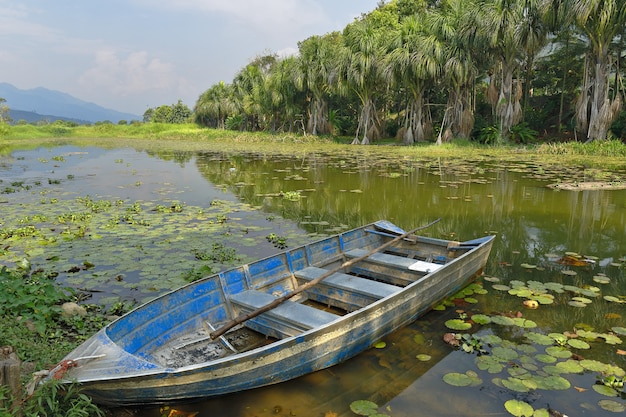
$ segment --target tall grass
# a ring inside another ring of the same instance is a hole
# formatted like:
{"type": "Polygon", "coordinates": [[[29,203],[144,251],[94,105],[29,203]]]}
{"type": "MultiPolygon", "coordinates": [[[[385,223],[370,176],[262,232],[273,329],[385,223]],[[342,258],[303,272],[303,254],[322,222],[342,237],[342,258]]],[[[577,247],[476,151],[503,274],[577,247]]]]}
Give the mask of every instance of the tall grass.
{"type": "Polygon", "coordinates": [[[557,155],[586,156],[619,157],[626,157],[626,145],[622,141],[613,139],[604,141],[595,141],[588,143],[575,142],[559,143],[548,143],[540,145],[536,148],[536,152],[540,154],[557,155]]]}

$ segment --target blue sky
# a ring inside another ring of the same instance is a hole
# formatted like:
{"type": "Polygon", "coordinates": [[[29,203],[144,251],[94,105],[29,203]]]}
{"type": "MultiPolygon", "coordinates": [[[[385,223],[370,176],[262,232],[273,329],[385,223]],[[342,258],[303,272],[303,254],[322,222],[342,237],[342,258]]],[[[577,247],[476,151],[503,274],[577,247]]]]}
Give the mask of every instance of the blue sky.
{"type": "Polygon", "coordinates": [[[231,82],[235,74],[256,56],[268,53],[288,54],[297,51],[297,42],[312,36],[342,29],[356,17],[375,8],[379,0],[77,0],[0,0],[0,82],[7,82],[21,89],[40,87],[61,91],[108,108],[140,115],[149,107],[175,103],[179,98],[192,108],[200,94],[219,81],[231,82]]]}

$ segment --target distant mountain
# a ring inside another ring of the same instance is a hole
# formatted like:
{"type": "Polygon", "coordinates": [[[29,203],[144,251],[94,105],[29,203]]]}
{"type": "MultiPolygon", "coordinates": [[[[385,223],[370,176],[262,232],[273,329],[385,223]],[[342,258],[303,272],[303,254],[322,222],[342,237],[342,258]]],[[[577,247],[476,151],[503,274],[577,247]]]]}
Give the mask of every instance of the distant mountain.
{"type": "MultiPolygon", "coordinates": [[[[0,83],[0,97],[4,98],[11,111],[19,110],[40,115],[48,115],[42,118],[53,118],[91,123],[107,120],[116,123],[122,120],[142,120],[143,116],[120,112],[102,107],[95,104],[78,99],[68,94],[40,87],[28,90],[21,90],[8,83],[0,83]]],[[[21,119],[12,116],[16,121],[21,119]]]]}
{"type": "Polygon", "coordinates": [[[87,124],[92,123],[89,121],[76,119],[59,116],[47,115],[43,115],[38,113],[21,110],[17,110],[9,109],[8,116],[12,119],[12,123],[16,123],[19,121],[23,120],[29,123],[36,123],[40,121],[45,121],[51,123],[57,120],[62,120],[67,121],[74,122],[78,124],[87,124]]]}

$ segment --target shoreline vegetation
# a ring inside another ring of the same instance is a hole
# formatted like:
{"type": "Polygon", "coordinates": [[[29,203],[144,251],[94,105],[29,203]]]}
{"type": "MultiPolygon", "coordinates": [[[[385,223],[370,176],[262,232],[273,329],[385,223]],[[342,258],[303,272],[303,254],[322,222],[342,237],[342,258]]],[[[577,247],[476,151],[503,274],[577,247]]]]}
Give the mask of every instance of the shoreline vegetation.
{"type": "MultiPolygon", "coordinates": [[[[350,145],[351,137],[316,136],[288,133],[245,132],[206,128],[191,124],[136,123],[127,125],[99,124],[91,126],[67,126],[62,123],[53,123],[48,125],[35,126],[31,125],[0,126],[0,158],[8,156],[14,151],[67,144],[82,146],[116,147],[125,146],[149,149],[153,146],[187,151],[216,150],[228,152],[264,152],[269,154],[338,153],[395,156],[399,159],[408,160],[447,158],[479,162],[493,160],[531,163],[525,169],[536,170],[555,166],[591,172],[589,180],[557,183],[553,188],[563,190],[626,189],[626,144],[618,140],[596,141],[585,144],[577,142],[497,146],[477,144],[469,141],[457,140],[441,145],[428,142],[405,146],[393,139],[378,142],[373,146],[350,145]]],[[[71,289],[56,287],[53,278],[40,271],[31,271],[25,266],[10,270],[4,267],[0,271],[0,281],[6,290],[0,297],[0,346],[10,343],[22,357],[22,385],[26,383],[32,372],[60,361],[64,355],[117,315],[124,313],[131,306],[115,305],[108,309],[95,305],[85,306],[87,314],[83,314],[82,310],[71,314],[64,311],[61,305],[79,301],[71,289]],[[37,285],[23,286],[24,279],[37,285]],[[36,304],[38,311],[30,308],[36,304]]],[[[79,409],[89,413],[80,415],[113,415],[110,410],[103,411],[91,403],[86,396],[64,393],[54,384],[47,389],[37,391],[34,397],[29,397],[16,408],[12,408],[10,394],[5,387],[0,387],[0,415],[20,415],[20,409],[33,411],[46,406],[46,398],[51,398],[57,409],[45,411],[65,415],[79,409]]]]}

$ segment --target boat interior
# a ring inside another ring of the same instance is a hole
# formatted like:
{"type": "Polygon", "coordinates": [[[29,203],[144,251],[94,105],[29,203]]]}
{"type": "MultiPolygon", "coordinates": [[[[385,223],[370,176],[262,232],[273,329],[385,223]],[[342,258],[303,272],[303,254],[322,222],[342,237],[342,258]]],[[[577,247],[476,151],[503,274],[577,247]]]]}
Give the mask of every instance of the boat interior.
{"type": "Polygon", "coordinates": [[[369,305],[398,291],[426,275],[436,271],[445,264],[476,246],[473,242],[463,243],[411,235],[381,251],[374,250],[398,235],[368,227],[354,230],[205,278],[146,305],[146,313],[155,315],[145,324],[131,323],[109,328],[109,336],[130,353],[166,367],[176,368],[205,362],[245,352],[281,339],[288,338],[333,321],[341,316],[369,305]],[[280,297],[324,275],[325,279],[275,307],[234,327],[213,341],[210,334],[236,317],[253,312],[280,297]]]}

